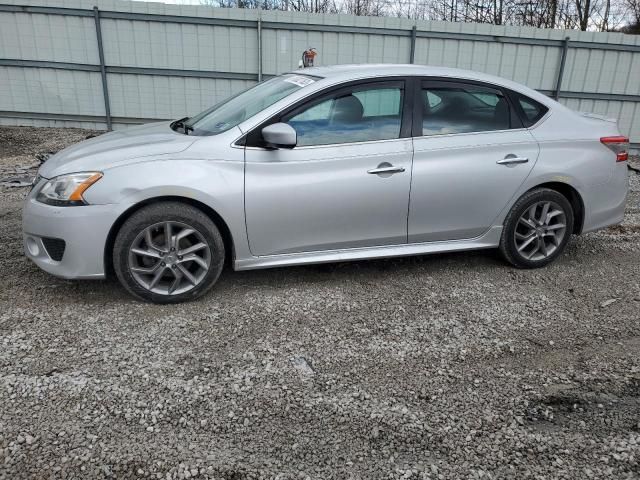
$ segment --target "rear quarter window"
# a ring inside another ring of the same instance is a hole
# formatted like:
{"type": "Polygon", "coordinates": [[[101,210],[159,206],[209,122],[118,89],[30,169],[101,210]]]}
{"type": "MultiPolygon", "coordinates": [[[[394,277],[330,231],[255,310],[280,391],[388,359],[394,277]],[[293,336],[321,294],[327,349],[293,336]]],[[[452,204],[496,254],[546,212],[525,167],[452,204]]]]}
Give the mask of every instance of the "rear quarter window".
{"type": "Polygon", "coordinates": [[[547,107],[536,101],[517,92],[511,92],[511,94],[519,114],[522,120],[524,127],[530,127],[537,123],[548,111],[547,107]]]}

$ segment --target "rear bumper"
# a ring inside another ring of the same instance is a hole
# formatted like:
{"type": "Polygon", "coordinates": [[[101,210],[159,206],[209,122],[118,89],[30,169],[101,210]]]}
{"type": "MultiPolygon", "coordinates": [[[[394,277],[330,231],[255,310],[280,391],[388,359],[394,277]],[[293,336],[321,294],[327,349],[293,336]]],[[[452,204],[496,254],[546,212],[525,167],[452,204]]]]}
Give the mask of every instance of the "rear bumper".
{"type": "Polygon", "coordinates": [[[613,225],[620,224],[624,218],[629,185],[627,162],[620,162],[615,166],[614,171],[608,182],[591,187],[585,198],[585,219],[582,233],[585,233],[601,229],[613,225]]]}
{"type": "Polygon", "coordinates": [[[43,204],[29,196],[23,205],[23,240],[25,255],[46,272],[65,279],[100,279],[105,277],[104,260],[105,243],[110,229],[119,215],[114,205],[90,205],[74,207],[56,207],[43,204]],[[50,252],[42,239],[64,240],[64,251],[60,259],[60,251],[51,251],[52,242],[48,242],[50,252]]]}

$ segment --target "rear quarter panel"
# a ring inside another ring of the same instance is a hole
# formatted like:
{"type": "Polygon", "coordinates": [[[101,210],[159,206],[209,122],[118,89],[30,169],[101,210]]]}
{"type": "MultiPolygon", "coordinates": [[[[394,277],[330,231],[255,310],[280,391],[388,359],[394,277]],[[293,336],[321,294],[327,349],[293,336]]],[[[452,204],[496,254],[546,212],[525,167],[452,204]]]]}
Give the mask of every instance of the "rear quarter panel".
{"type": "Polygon", "coordinates": [[[540,146],[540,155],[534,169],[522,188],[521,194],[543,183],[558,182],[571,185],[581,196],[585,209],[583,233],[622,221],[627,192],[627,180],[626,163],[617,163],[614,154],[600,142],[600,137],[619,134],[615,123],[584,117],[561,106],[530,131],[540,146]]]}

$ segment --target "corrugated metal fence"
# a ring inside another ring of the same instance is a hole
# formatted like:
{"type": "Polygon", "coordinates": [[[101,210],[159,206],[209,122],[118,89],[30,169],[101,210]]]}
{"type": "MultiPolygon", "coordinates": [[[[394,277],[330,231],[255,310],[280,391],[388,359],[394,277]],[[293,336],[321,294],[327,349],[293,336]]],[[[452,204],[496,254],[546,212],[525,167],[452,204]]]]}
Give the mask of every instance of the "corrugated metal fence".
{"type": "Polygon", "coordinates": [[[617,118],[623,132],[640,144],[640,36],[476,24],[413,21],[405,19],[361,17],[231,9],[106,0],[19,1],[0,5],[0,124],[85,126],[90,128],[121,127],[128,124],[192,115],[263,78],[296,68],[303,50],[311,46],[319,49],[318,64],[363,63],[417,63],[472,69],[509,78],[556,97],[573,109],[594,112],[617,118]]]}

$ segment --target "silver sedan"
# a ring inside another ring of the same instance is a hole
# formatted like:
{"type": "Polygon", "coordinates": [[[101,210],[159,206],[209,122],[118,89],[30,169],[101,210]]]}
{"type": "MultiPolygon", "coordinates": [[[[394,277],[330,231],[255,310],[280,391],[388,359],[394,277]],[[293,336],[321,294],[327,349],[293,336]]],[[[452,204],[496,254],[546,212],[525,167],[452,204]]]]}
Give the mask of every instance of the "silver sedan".
{"type": "Polygon", "coordinates": [[[47,272],[67,279],[99,279],[114,273],[127,290],[138,297],[155,302],[177,302],[201,296],[215,284],[226,261],[236,270],[499,247],[507,262],[522,268],[542,267],[560,256],[571,236],[622,222],[627,194],[627,138],[620,135],[615,121],[594,115],[576,113],[536,91],[507,80],[475,72],[414,65],[363,65],[304,69],[267,80],[195,116],[108,133],[67,148],[44,162],[23,208],[25,254],[47,272]]]}

